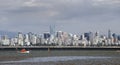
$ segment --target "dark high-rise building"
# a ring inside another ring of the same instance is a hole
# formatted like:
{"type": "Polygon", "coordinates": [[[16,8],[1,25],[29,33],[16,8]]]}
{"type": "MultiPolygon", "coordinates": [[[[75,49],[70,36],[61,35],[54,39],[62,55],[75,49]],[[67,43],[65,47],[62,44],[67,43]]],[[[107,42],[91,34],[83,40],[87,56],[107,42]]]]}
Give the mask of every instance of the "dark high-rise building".
{"type": "Polygon", "coordinates": [[[89,33],[84,33],[84,35],[87,40],[88,42],[89,40],[89,33]]]}
{"type": "Polygon", "coordinates": [[[117,35],[114,33],[112,34],[113,38],[117,38],[117,35]]]}
{"type": "Polygon", "coordinates": [[[93,41],[94,36],[92,32],[88,32],[90,33],[84,33],[84,37],[89,41],[92,43],[93,41]]]}
{"type": "Polygon", "coordinates": [[[112,35],[115,43],[116,42],[117,42],[118,39],[116,34],[114,32],[112,35]]]}
{"type": "Polygon", "coordinates": [[[44,32],[44,39],[46,39],[50,38],[50,33],[46,32],[45,34],[44,32]]]}

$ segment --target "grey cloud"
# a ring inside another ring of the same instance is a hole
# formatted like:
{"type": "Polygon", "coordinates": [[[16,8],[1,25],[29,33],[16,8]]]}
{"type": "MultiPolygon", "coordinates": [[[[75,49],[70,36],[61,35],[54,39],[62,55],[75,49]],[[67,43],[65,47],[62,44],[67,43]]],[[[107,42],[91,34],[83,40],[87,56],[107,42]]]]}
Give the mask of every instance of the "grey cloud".
{"type": "Polygon", "coordinates": [[[18,1],[20,0],[13,1],[15,0],[11,0],[10,3],[7,0],[3,2],[3,0],[1,0],[0,3],[0,14],[1,14],[0,17],[2,17],[2,16],[7,18],[7,24],[2,24],[3,23],[0,19],[1,22],[2,28],[0,28],[0,29],[18,31],[20,30],[25,32],[30,31],[32,31],[37,32],[42,31],[42,32],[47,30],[50,28],[48,28],[50,24],[55,24],[58,30],[62,29],[62,30],[70,32],[81,32],[92,30],[97,30],[97,28],[101,30],[101,31],[105,31],[110,28],[117,32],[118,32],[117,27],[119,23],[120,19],[119,20],[120,14],[120,7],[119,3],[114,2],[119,0],[106,0],[108,1],[102,0],[103,1],[95,0],[58,0],[60,1],[54,0],[22,0],[18,1]],[[6,3],[8,3],[9,4],[5,4],[6,3]],[[77,29],[80,28],[80,30],[77,29]],[[4,4],[1,4],[2,3],[4,3],[4,4]],[[104,30],[103,28],[104,25],[104,30]],[[114,21],[114,25],[113,23],[114,21]],[[101,28],[103,29],[100,29],[101,28]]]}

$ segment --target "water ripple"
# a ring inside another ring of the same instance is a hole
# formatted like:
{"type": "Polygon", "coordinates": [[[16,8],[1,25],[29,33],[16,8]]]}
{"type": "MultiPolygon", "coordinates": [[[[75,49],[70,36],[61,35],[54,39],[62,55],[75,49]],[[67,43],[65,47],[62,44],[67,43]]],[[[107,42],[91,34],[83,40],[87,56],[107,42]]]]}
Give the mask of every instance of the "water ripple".
{"type": "Polygon", "coordinates": [[[53,57],[43,57],[29,58],[24,60],[16,61],[5,61],[0,63],[17,63],[30,62],[53,62],[64,61],[77,60],[83,60],[83,59],[87,60],[94,59],[107,59],[112,57],[97,56],[55,56],[53,57]]]}

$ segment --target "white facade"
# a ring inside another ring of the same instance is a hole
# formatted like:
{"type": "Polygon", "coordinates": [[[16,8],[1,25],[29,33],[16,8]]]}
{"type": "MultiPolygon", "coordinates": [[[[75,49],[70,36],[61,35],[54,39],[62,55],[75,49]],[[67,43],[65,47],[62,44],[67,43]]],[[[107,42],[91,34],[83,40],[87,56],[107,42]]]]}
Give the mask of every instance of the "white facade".
{"type": "Polygon", "coordinates": [[[24,40],[23,35],[22,33],[18,33],[18,45],[19,45],[23,46],[24,44],[23,43],[23,38],[24,40]]]}
{"type": "Polygon", "coordinates": [[[25,45],[29,46],[30,44],[29,38],[28,34],[25,34],[25,38],[24,41],[25,45]]]}
{"type": "Polygon", "coordinates": [[[10,45],[10,40],[8,39],[3,39],[5,40],[1,40],[1,44],[4,45],[10,45]]]}
{"type": "Polygon", "coordinates": [[[35,35],[32,35],[32,37],[31,41],[33,45],[36,44],[37,38],[35,35]]]}
{"type": "Polygon", "coordinates": [[[4,45],[10,45],[10,40],[9,40],[7,35],[5,35],[1,37],[1,44],[4,45]]]}

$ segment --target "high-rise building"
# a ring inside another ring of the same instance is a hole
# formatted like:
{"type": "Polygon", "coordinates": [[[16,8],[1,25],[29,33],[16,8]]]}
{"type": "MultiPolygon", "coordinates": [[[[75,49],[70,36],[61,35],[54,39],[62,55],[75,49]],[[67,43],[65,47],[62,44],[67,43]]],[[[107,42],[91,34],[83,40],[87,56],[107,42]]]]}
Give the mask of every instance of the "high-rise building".
{"type": "Polygon", "coordinates": [[[25,45],[30,45],[29,36],[30,35],[26,34],[25,35],[24,41],[25,45]]]}
{"type": "Polygon", "coordinates": [[[32,41],[32,45],[36,45],[37,41],[37,37],[34,33],[32,36],[31,43],[32,41]]]}
{"type": "Polygon", "coordinates": [[[53,35],[54,37],[55,33],[55,25],[50,25],[50,35],[53,35]]]}
{"type": "Polygon", "coordinates": [[[23,42],[24,38],[22,33],[20,32],[18,32],[18,45],[24,46],[22,45],[24,45],[23,42]]]}
{"type": "Polygon", "coordinates": [[[9,45],[10,43],[10,41],[7,35],[5,35],[1,37],[1,44],[4,45],[9,45]]]}
{"type": "Polygon", "coordinates": [[[62,31],[58,31],[56,35],[56,37],[61,38],[61,37],[63,33],[62,31]]]}
{"type": "Polygon", "coordinates": [[[29,32],[28,35],[29,41],[31,45],[32,43],[32,37],[33,33],[31,32],[29,32]]]}
{"type": "Polygon", "coordinates": [[[85,39],[85,37],[83,33],[80,37],[81,40],[85,39]]]}
{"type": "Polygon", "coordinates": [[[94,38],[94,43],[92,44],[97,45],[99,42],[99,32],[96,32],[94,38]]]}
{"type": "Polygon", "coordinates": [[[50,38],[50,33],[49,32],[45,32],[44,35],[44,39],[46,39],[50,38]]]}
{"type": "Polygon", "coordinates": [[[96,32],[95,35],[97,38],[99,36],[99,32],[96,32]]]}
{"type": "Polygon", "coordinates": [[[94,39],[94,36],[92,32],[89,32],[89,40],[92,45],[93,45],[94,40],[93,42],[94,39]]]}
{"type": "Polygon", "coordinates": [[[111,39],[112,37],[112,35],[111,30],[108,30],[108,39],[111,39]]]}
{"type": "Polygon", "coordinates": [[[113,38],[113,42],[116,43],[117,43],[117,41],[118,39],[116,34],[114,33],[112,34],[113,38]]]}
{"type": "Polygon", "coordinates": [[[13,46],[17,45],[18,39],[16,36],[15,38],[11,38],[10,43],[12,44],[9,44],[13,46]]]}
{"type": "Polygon", "coordinates": [[[117,37],[120,42],[120,35],[117,36],[117,37]]]}
{"type": "Polygon", "coordinates": [[[84,33],[84,35],[87,40],[88,42],[89,40],[89,33],[84,33]]]}

